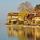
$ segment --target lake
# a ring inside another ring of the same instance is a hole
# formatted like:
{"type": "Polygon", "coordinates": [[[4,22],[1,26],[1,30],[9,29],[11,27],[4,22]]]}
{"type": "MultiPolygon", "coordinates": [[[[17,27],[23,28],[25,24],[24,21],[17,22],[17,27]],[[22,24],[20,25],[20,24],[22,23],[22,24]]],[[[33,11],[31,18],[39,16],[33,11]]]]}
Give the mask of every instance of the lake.
{"type": "Polygon", "coordinates": [[[14,36],[15,37],[9,37],[7,31],[7,26],[3,24],[1,24],[0,27],[0,40],[18,40],[18,37],[14,36]]]}

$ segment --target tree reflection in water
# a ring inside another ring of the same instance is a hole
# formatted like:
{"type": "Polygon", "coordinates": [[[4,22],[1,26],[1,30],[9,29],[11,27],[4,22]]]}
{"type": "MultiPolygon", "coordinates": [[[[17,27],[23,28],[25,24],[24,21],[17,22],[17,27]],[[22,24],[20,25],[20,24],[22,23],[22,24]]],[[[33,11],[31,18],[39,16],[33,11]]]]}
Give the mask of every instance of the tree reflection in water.
{"type": "Polygon", "coordinates": [[[36,37],[36,40],[40,40],[40,37],[36,37]]]}
{"type": "Polygon", "coordinates": [[[27,36],[28,40],[34,40],[34,38],[32,34],[33,33],[27,33],[27,36]]]}

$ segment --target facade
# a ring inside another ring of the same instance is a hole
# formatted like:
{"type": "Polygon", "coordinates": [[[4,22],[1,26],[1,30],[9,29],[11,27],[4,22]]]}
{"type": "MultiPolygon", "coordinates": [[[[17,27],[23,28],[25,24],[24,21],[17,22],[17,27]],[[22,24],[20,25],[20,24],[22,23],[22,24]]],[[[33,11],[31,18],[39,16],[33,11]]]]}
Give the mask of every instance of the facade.
{"type": "Polygon", "coordinates": [[[35,25],[40,25],[40,17],[35,17],[31,20],[35,21],[35,25]]]}
{"type": "MultiPolygon", "coordinates": [[[[8,24],[8,30],[10,30],[8,31],[10,36],[11,35],[11,36],[14,35],[16,33],[16,31],[14,31],[15,26],[12,26],[18,23],[17,22],[18,22],[18,13],[8,13],[8,20],[7,20],[8,21],[7,24],[8,24]],[[13,31],[14,31],[14,32],[13,31]]],[[[16,35],[17,35],[17,34],[16,35]]]]}

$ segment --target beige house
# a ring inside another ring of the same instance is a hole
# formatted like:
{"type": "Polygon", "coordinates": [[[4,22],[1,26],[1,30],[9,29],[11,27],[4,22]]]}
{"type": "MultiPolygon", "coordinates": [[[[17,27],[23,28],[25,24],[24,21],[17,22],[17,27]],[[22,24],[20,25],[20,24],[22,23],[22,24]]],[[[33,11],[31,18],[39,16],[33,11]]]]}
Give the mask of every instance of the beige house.
{"type": "Polygon", "coordinates": [[[36,14],[32,20],[33,21],[35,25],[40,25],[40,13],[39,13],[37,14],[36,14]]]}

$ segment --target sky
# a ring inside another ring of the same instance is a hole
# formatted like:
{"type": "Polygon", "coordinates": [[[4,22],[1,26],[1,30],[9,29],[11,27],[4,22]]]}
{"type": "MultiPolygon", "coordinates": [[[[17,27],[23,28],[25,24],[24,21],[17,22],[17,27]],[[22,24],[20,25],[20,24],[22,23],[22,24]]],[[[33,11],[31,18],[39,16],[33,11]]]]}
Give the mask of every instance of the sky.
{"type": "Polygon", "coordinates": [[[4,20],[3,21],[5,20],[2,18],[5,18],[8,12],[12,12],[17,11],[17,7],[18,7],[20,3],[27,1],[30,2],[34,7],[36,4],[40,4],[40,0],[0,0],[0,21],[4,20]]]}
{"type": "MultiPolygon", "coordinates": [[[[5,24],[7,17],[8,12],[16,12],[17,11],[17,7],[18,7],[20,3],[27,1],[31,3],[33,6],[33,8],[36,4],[40,4],[40,0],[0,0],[0,40],[9,40],[6,33],[6,28],[4,24],[5,24]]],[[[15,40],[16,40],[16,39],[15,38],[15,40]]]]}

